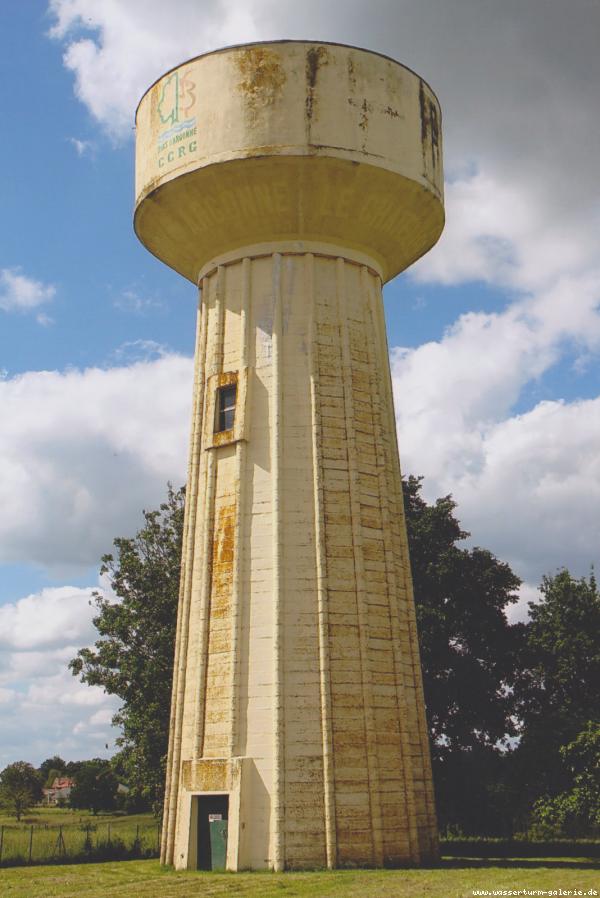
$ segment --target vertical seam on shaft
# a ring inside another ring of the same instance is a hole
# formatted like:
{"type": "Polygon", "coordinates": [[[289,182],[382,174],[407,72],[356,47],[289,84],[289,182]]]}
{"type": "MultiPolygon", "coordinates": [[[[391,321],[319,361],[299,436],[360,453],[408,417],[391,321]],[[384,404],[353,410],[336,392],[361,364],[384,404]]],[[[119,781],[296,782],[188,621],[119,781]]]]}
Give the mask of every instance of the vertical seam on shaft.
{"type": "MultiPolygon", "coordinates": [[[[418,840],[415,821],[414,788],[406,722],[407,718],[406,698],[402,668],[402,648],[400,644],[400,601],[395,566],[396,562],[393,543],[391,518],[389,504],[394,492],[390,490],[390,466],[393,462],[384,444],[384,425],[383,421],[386,396],[378,396],[376,381],[371,376],[371,389],[375,443],[377,457],[378,481],[384,543],[385,565],[388,594],[388,606],[393,657],[399,732],[399,743],[405,806],[408,823],[408,859],[415,860],[418,856],[418,840]]],[[[367,270],[363,267],[361,274],[370,324],[368,330],[372,343],[373,358],[380,358],[383,371],[384,381],[382,385],[385,389],[385,366],[389,365],[386,346],[383,353],[379,337],[377,310],[381,295],[380,288],[374,291],[369,287],[367,270]]]]}
{"type": "MultiPolygon", "coordinates": [[[[197,688],[195,702],[194,748],[193,755],[196,760],[204,755],[205,720],[206,712],[205,693],[208,659],[211,596],[213,567],[212,563],[214,534],[215,506],[215,495],[217,466],[215,450],[211,449],[207,451],[206,472],[206,487],[204,501],[203,551],[202,555],[203,563],[200,598],[199,642],[197,688]]],[[[221,373],[223,363],[224,315],[224,292],[225,270],[223,266],[218,266],[216,277],[215,313],[215,342],[210,374],[221,373]]],[[[206,422],[207,401],[205,404],[203,419],[206,426],[211,427],[213,422],[206,422]]]]}
{"type": "Polygon", "coordinates": [[[342,363],[350,496],[353,547],[359,631],[363,707],[371,822],[373,862],[378,865],[383,865],[382,829],[376,736],[372,708],[371,672],[369,661],[369,643],[364,558],[360,512],[360,484],[358,467],[356,434],[354,424],[354,406],[352,376],[352,365],[348,311],[344,307],[345,260],[341,257],[336,260],[336,288],[338,311],[342,340],[342,363]]]}
{"type": "Polygon", "coordinates": [[[272,524],[273,556],[274,634],[273,650],[274,678],[274,801],[273,814],[274,826],[273,865],[275,870],[281,870],[285,867],[284,822],[284,797],[285,783],[283,679],[283,591],[281,564],[281,528],[280,479],[282,448],[281,355],[282,319],[282,254],[275,253],[272,260],[273,314],[272,341],[272,375],[273,379],[271,421],[272,524]]]}
{"type": "Polygon", "coordinates": [[[319,670],[322,738],[326,856],[328,869],[335,867],[337,862],[337,844],[336,817],[331,694],[331,675],[329,642],[328,595],[323,496],[323,479],[321,459],[322,436],[320,406],[319,371],[317,352],[317,312],[314,282],[314,255],[307,254],[305,262],[305,295],[310,305],[310,374],[312,427],[313,478],[318,621],[319,653],[319,670]]]}
{"type": "MultiPolygon", "coordinates": [[[[245,440],[238,440],[235,447],[236,457],[236,468],[235,475],[238,496],[234,535],[234,565],[232,581],[231,660],[231,698],[232,704],[228,756],[232,758],[238,754],[240,696],[239,695],[239,651],[241,618],[240,609],[240,589],[245,541],[245,503],[244,499],[246,492],[245,475],[247,453],[245,440]]],[[[249,315],[251,264],[249,257],[242,260],[242,286],[240,320],[240,371],[242,376],[247,376],[249,331],[249,315]]],[[[238,409],[237,415],[243,410],[238,409]]]]}

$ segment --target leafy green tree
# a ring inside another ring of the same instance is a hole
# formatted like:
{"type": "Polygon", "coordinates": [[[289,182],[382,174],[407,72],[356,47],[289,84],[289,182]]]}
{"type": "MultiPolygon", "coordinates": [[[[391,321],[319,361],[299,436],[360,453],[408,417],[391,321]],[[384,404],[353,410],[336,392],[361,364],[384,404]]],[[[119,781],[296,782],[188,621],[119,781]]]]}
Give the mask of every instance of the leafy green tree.
{"type": "Polygon", "coordinates": [[[586,727],[600,721],[600,596],[594,576],[576,579],[565,569],[544,578],[540,589],[542,598],[540,602],[530,604],[530,620],[521,630],[522,645],[517,672],[515,691],[522,735],[517,753],[515,774],[523,807],[530,809],[538,799],[551,800],[572,789],[573,780],[565,759],[586,727]],[[538,763],[541,756],[545,763],[538,763]]]}
{"type": "Polygon", "coordinates": [[[462,529],[454,513],[457,505],[449,495],[429,504],[421,496],[422,478],[408,477],[404,482],[404,500],[419,633],[426,703],[431,736],[434,777],[441,827],[458,828],[466,832],[499,832],[509,829],[511,786],[503,780],[504,760],[501,749],[510,747],[508,740],[516,733],[512,689],[517,646],[514,629],[507,621],[506,608],[518,599],[519,578],[490,552],[478,547],[467,549],[458,545],[470,535],[462,529]]]}
{"type": "Polygon", "coordinates": [[[560,753],[571,780],[570,788],[554,796],[543,796],[535,802],[532,815],[534,826],[545,834],[573,836],[596,836],[600,831],[600,724],[591,720],[574,741],[560,748],[560,753]]]}
{"type": "Polygon", "coordinates": [[[42,780],[46,785],[51,785],[51,775],[53,780],[54,776],[61,776],[65,774],[67,765],[65,761],[59,756],[54,756],[43,761],[38,768],[39,773],[42,780]]]}
{"type": "Polygon", "coordinates": [[[90,810],[95,815],[102,810],[111,810],[115,807],[118,783],[109,761],[96,758],[82,764],[77,774],[75,784],[71,791],[69,798],[69,803],[72,808],[90,810]]]}
{"type": "Polygon", "coordinates": [[[175,490],[169,485],[167,501],[154,511],[144,511],[144,525],[133,538],[114,539],[115,553],[103,556],[101,571],[108,576],[117,599],[96,593],[94,599],[98,612],[93,621],[100,636],[93,648],[82,649],[70,663],[71,671],[89,685],[98,685],[123,701],[112,722],[123,730],[117,742],[122,747],[114,763],[131,788],[131,800],[144,801],[158,810],[162,805],[168,737],[168,731],[183,523],[184,489],[175,490]]]}
{"type": "Polygon", "coordinates": [[[31,764],[23,761],[19,761],[9,765],[0,772],[0,798],[3,804],[11,808],[17,820],[33,806],[41,800],[43,796],[42,781],[39,774],[31,764]]]}
{"type": "Polygon", "coordinates": [[[512,718],[514,707],[508,684],[512,681],[516,646],[512,629],[506,618],[506,608],[518,599],[517,590],[521,582],[507,564],[501,562],[489,551],[476,547],[469,550],[456,545],[469,536],[454,515],[456,504],[449,495],[429,504],[420,496],[422,478],[411,477],[404,481],[404,496],[428,716],[435,754],[445,754],[448,749],[465,749],[483,745],[494,747],[516,731],[512,718]]]}
{"type": "Polygon", "coordinates": [[[553,797],[544,796],[535,802],[533,815],[534,823],[551,835],[582,836],[597,835],[600,831],[600,723],[590,720],[573,742],[561,747],[560,754],[571,778],[571,788],[553,797]]]}

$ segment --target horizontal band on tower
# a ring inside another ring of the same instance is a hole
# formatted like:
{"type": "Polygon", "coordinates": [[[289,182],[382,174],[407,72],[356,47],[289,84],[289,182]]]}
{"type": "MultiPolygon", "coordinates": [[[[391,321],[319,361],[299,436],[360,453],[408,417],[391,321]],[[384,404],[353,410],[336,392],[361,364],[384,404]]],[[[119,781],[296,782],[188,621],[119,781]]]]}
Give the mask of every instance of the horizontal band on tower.
{"type": "Polygon", "coordinates": [[[304,255],[311,254],[318,257],[343,258],[345,261],[366,267],[370,273],[382,280],[383,276],[381,269],[373,258],[365,254],[340,246],[324,243],[320,241],[298,240],[292,240],[254,244],[241,247],[213,258],[200,270],[198,278],[198,286],[200,286],[202,279],[209,276],[220,266],[226,266],[237,262],[244,258],[253,259],[270,256],[276,253],[283,255],[304,255]]]}

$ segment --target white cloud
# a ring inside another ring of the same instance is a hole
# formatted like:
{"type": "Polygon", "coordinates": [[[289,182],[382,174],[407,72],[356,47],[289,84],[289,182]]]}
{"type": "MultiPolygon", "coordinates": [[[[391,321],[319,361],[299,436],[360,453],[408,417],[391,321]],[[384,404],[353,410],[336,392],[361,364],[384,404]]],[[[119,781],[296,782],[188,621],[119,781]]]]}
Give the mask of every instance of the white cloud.
{"type": "Polygon", "coordinates": [[[529,602],[539,602],[541,596],[539,589],[539,585],[523,582],[518,590],[519,596],[518,601],[512,605],[509,605],[506,609],[506,615],[509,623],[524,622],[529,618],[529,602]]]}
{"type": "Polygon", "coordinates": [[[122,291],[120,295],[115,298],[113,305],[121,311],[130,312],[139,315],[144,315],[154,309],[159,309],[163,307],[163,303],[157,298],[150,296],[142,296],[136,289],[130,288],[122,291]]]}
{"type": "Polygon", "coordinates": [[[101,725],[99,726],[103,726],[111,723],[112,717],[113,715],[111,710],[107,708],[99,710],[92,714],[89,720],[90,725],[95,727],[101,725]]]}
{"type": "Polygon", "coordinates": [[[0,481],[0,561],[36,563],[63,574],[97,564],[102,554],[110,550],[114,536],[132,534],[139,528],[141,509],[154,507],[164,498],[167,479],[178,485],[185,480],[187,442],[192,381],[192,360],[171,354],[159,359],[111,369],[69,370],[65,372],[33,372],[0,381],[0,464],[4,473],[0,481]]]}
{"type": "Polygon", "coordinates": [[[22,274],[20,268],[2,268],[0,272],[0,309],[7,311],[19,311],[24,312],[29,311],[53,299],[56,293],[56,288],[52,285],[46,284],[22,274]]]}
{"type": "Polygon", "coordinates": [[[22,598],[13,604],[9,603],[0,607],[0,644],[19,650],[58,646],[76,643],[85,643],[93,637],[94,631],[91,623],[92,613],[90,608],[91,590],[65,586],[44,589],[39,593],[22,598]]]}
{"type": "Polygon", "coordinates": [[[566,564],[577,575],[589,574],[591,564],[598,561],[600,541],[600,456],[598,452],[598,435],[600,431],[600,398],[572,403],[542,402],[529,413],[502,422],[485,433],[483,441],[484,464],[478,474],[460,476],[454,488],[460,499],[461,512],[479,541],[492,546],[500,557],[511,562],[525,579],[537,581],[542,573],[552,573],[566,564]]]}
{"type": "Polygon", "coordinates": [[[103,708],[98,711],[94,712],[89,718],[78,721],[73,728],[73,735],[78,736],[83,734],[98,735],[101,741],[103,735],[111,725],[112,718],[114,713],[110,708],[103,708]]]}
{"type": "Polygon", "coordinates": [[[82,140],[72,137],[67,138],[74,148],[78,156],[81,157],[92,153],[93,149],[93,145],[92,141],[82,140]]]}
{"type": "MultiPolygon", "coordinates": [[[[464,528],[472,531],[475,542],[491,549],[529,581],[538,582],[542,574],[566,564],[579,574],[588,573],[590,563],[598,560],[600,483],[600,457],[597,450],[600,430],[600,398],[571,402],[543,401],[525,414],[511,416],[510,411],[524,384],[544,371],[560,353],[560,331],[554,332],[546,320],[536,327],[512,309],[500,316],[467,315],[438,343],[430,343],[410,351],[392,352],[392,366],[403,470],[424,474],[428,498],[453,492],[464,528]],[[554,333],[554,341],[546,339],[548,332],[554,333]]],[[[598,338],[598,320],[594,320],[589,336],[594,343],[598,338]]]]}
{"type": "Polygon", "coordinates": [[[94,0],[51,0],[49,7],[56,20],[51,35],[66,42],[64,64],[75,74],[77,95],[112,135],[122,137],[131,132],[135,107],[142,93],[156,77],[176,63],[201,51],[221,44],[252,39],[256,34],[253,16],[253,4],[248,0],[224,3],[219,0],[179,0],[175,6],[150,0],[130,0],[126,3],[110,0],[100,4],[94,0]]]}
{"type": "Polygon", "coordinates": [[[105,694],[102,689],[84,684],[68,670],[68,663],[82,647],[92,644],[98,635],[91,622],[96,609],[88,603],[93,588],[62,587],[48,588],[0,607],[0,643],[2,647],[2,664],[0,670],[0,727],[3,735],[0,750],[0,766],[21,759],[37,764],[47,757],[58,754],[68,760],[112,753],[116,733],[109,724],[119,704],[116,698],[105,694]],[[102,747],[109,743],[109,751],[102,747]]]}
{"type": "Polygon", "coordinates": [[[126,341],[119,346],[114,352],[114,358],[118,363],[130,365],[140,361],[147,362],[166,357],[169,353],[168,348],[154,340],[142,339],[138,339],[133,341],[126,341]]]}
{"type": "Polygon", "coordinates": [[[488,171],[474,171],[446,185],[446,226],[438,245],[411,269],[410,274],[415,280],[446,285],[472,281],[481,281],[522,291],[547,290],[567,273],[571,276],[597,265],[597,227],[600,223],[600,204],[596,196],[596,207],[586,206],[579,215],[576,208],[563,210],[557,214],[553,197],[546,184],[526,184],[517,176],[507,180],[488,163],[488,171]]]}

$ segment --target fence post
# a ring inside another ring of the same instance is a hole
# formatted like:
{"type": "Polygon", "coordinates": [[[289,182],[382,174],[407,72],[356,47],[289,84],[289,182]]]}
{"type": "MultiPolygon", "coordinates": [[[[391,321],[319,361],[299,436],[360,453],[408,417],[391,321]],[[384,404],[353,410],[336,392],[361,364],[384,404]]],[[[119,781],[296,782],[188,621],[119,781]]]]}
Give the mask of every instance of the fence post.
{"type": "Polygon", "coordinates": [[[107,843],[110,847],[111,841],[111,826],[110,821],[107,825],[107,843]]]}
{"type": "Polygon", "coordinates": [[[160,854],[160,842],[161,828],[161,824],[157,822],[157,840],[156,849],[158,854],[160,854]]]}
{"type": "Polygon", "coordinates": [[[32,854],[33,832],[34,828],[33,823],[30,828],[29,850],[29,853],[28,862],[31,863],[32,858],[32,854]]]}
{"type": "Polygon", "coordinates": [[[4,833],[4,826],[3,824],[0,828],[0,865],[2,862],[3,851],[4,833]]]}

